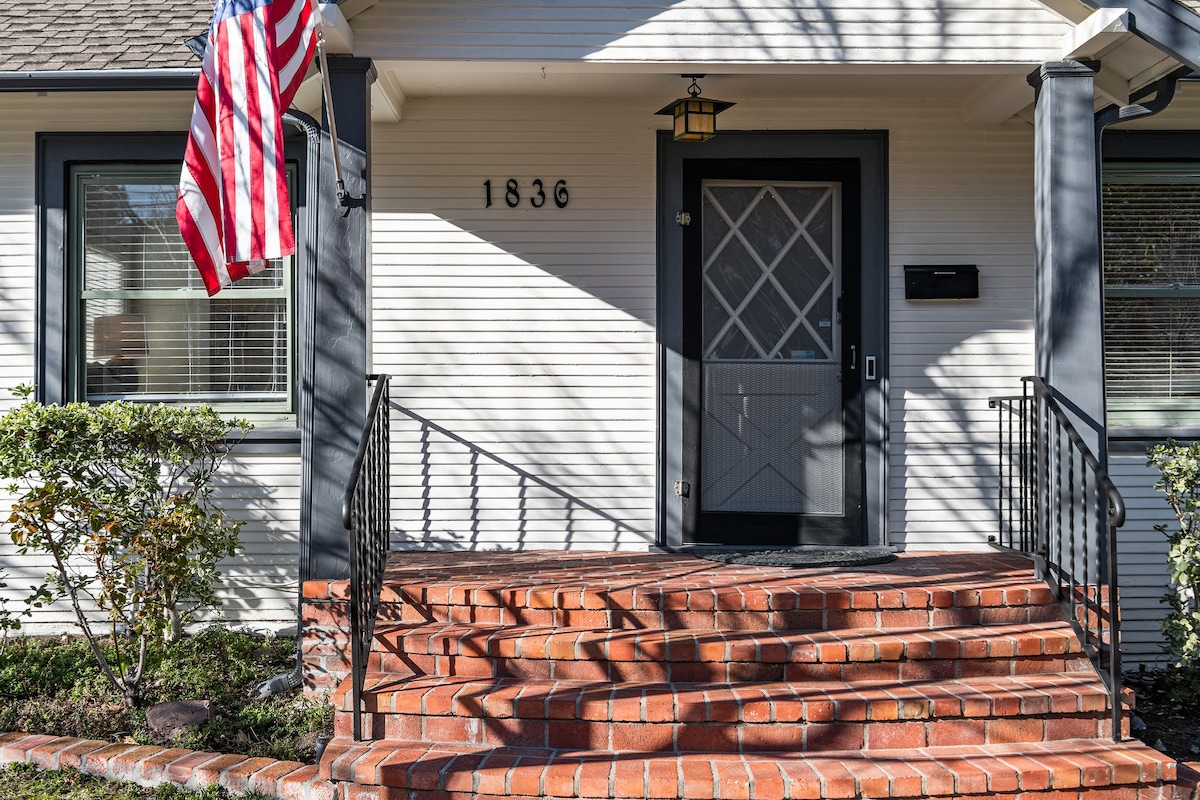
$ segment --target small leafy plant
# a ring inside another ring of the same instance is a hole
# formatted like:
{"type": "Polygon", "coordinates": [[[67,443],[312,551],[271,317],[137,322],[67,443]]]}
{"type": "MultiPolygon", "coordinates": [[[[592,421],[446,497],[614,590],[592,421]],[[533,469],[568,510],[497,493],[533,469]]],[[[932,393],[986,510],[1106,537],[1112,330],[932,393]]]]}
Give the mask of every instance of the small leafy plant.
{"type": "Polygon", "coordinates": [[[1167,648],[1179,668],[1200,669],[1200,442],[1186,445],[1171,441],[1151,447],[1147,452],[1149,465],[1159,468],[1162,476],[1154,488],[1163,492],[1177,519],[1177,526],[1157,525],[1155,529],[1167,535],[1169,544],[1168,560],[1171,589],[1162,599],[1171,609],[1162,626],[1167,648]]]}
{"type": "Polygon", "coordinates": [[[116,402],[92,406],[82,403],[46,406],[29,399],[29,388],[21,387],[24,402],[0,418],[0,477],[8,479],[15,499],[9,519],[11,537],[21,553],[46,554],[54,566],[45,583],[33,589],[31,600],[36,605],[66,599],[106,678],[132,703],[137,702],[149,640],[174,641],[195,612],[215,606],[216,563],[237,553],[239,525],[211,503],[211,480],[232,446],[252,427],[243,420],[224,420],[212,409],[116,402]],[[106,655],[94,625],[106,625],[114,647],[106,655]]]}
{"type": "MultiPolygon", "coordinates": [[[[8,607],[8,599],[0,596],[0,652],[3,652],[3,646],[7,639],[8,632],[18,630],[20,626],[19,614],[8,607]]],[[[5,576],[4,570],[0,569],[0,589],[6,589],[8,584],[4,580],[5,576]]],[[[29,612],[28,607],[23,614],[27,616],[29,612]]]]}

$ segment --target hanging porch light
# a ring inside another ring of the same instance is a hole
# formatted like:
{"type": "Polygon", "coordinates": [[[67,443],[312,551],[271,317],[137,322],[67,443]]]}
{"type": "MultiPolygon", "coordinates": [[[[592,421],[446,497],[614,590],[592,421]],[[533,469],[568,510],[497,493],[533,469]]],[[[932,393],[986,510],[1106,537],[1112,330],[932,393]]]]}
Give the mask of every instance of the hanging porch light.
{"type": "Polygon", "coordinates": [[[691,79],[691,83],[687,90],[689,96],[672,102],[656,113],[662,115],[672,116],[674,121],[674,140],[679,141],[702,141],[716,135],[716,115],[736,104],[702,97],[697,80],[706,77],[702,75],[681,75],[681,77],[691,79]]]}

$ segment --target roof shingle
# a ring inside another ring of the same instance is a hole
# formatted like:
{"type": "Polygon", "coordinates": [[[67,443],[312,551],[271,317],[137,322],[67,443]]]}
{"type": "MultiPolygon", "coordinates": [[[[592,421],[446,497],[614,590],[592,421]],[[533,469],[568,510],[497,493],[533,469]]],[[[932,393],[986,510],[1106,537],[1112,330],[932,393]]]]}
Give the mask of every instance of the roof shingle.
{"type": "Polygon", "coordinates": [[[40,0],[36,3],[10,3],[0,6],[0,70],[17,72],[62,69],[152,69],[199,67],[198,63],[183,43],[185,39],[207,31],[212,12],[212,0],[40,0]]]}

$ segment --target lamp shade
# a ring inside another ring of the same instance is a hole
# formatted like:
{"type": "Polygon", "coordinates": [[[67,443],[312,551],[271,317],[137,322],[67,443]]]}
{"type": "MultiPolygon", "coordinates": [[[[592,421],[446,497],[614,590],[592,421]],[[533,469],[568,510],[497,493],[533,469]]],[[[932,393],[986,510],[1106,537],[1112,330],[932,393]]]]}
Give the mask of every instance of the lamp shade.
{"type": "Polygon", "coordinates": [[[93,323],[93,356],[100,358],[118,356],[125,357],[146,355],[148,351],[147,347],[144,316],[140,314],[121,314],[96,317],[93,323]]]}
{"type": "Polygon", "coordinates": [[[673,116],[674,125],[674,140],[679,141],[703,141],[715,135],[716,131],[715,119],[718,114],[736,104],[707,98],[696,95],[676,100],[655,113],[673,116]]]}

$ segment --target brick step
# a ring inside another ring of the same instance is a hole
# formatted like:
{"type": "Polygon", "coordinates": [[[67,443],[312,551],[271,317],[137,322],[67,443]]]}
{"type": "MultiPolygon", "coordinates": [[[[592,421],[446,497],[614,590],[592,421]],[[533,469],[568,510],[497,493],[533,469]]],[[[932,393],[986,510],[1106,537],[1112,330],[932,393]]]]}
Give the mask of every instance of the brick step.
{"type": "Polygon", "coordinates": [[[669,682],[904,681],[1086,670],[1087,661],[1069,624],[1062,622],[969,627],[929,630],[856,629],[845,631],[814,631],[618,630],[438,624],[378,628],[366,669],[398,676],[427,675],[563,680],[669,682]]]}
{"type": "MultiPolygon", "coordinates": [[[[834,582],[826,571],[730,566],[688,556],[661,554],[540,554],[528,559],[527,554],[456,555],[450,563],[444,554],[407,553],[389,563],[381,595],[380,620],[409,623],[434,622],[624,628],[686,628],[783,630],[858,627],[930,627],[1037,622],[1055,618],[1058,612],[1051,592],[1031,575],[1028,562],[1015,557],[988,555],[989,571],[981,571],[979,558],[961,554],[876,566],[864,572],[843,571],[834,582]]],[[[343,623],[346,582],[308,582],[304,597],[329,604],[306,607],[306,625],[331,626],[343,623]]]]}
{"type": "Polygon", "coordinates": [[[852,750],[800,755],[788,752],[741,754],[577,751],[530,748],[474,748],[399,741],[380,741],[357,745],[345,740],[333,740],[322,761],[320,777],[357,783],[377,793],[358,795],[386,800],[438,794],[476,800],[486,797],[531,798],[685,798],[700,800],[772,800],[812,798],[1014,796],[1025,798],[1108,797],[1100,794],[1063,794],[1121,789],[1111,797],[1169,797],[1170,788],[1160,785],[1175,779],[1175,762],[1141,743],[1076,739],[1053,742],[883,750],[868,753],[852,750]]]}
{"type": "Polygon", "coordinates": [[[383,588],[379,619],[408,624],[435,622],[611,628],[679,628],[737,630],[792,630],[805,629],[954,627],[1051,621],[1062,615],[1045,584],[1001,588],[881,587],[850,589],[838,587],[808,588],[771,584],[748,587],[717,587],[681,584],[656,584],[628,589],[616,589],[603,585],[578,586],[533,585],[501,588],[460,584],[406,585],[392,583],[383,588]]]}
{"type": "MultiPolygon", "coordinates": [[[[927,682],[911,686],[892,683],[829,684],[769,683],[745,685],[628,683],[618,685],[572,681],[478,680],[459,678],[421,678],[396,682],[387,676],[369,676],[364,701],[364,730],[370,737],[485,746],[529,746],[583,749],[751,752],[768,750],[879,749],[1111,736],[1107,692],[1092,673],[927,682]]],[[[351,735],[351,715],[340,712],[335,721],[335,736],[351,735]]],[[[351,707],[344,691],[332,699],[346,712],[351,707]]]]}

